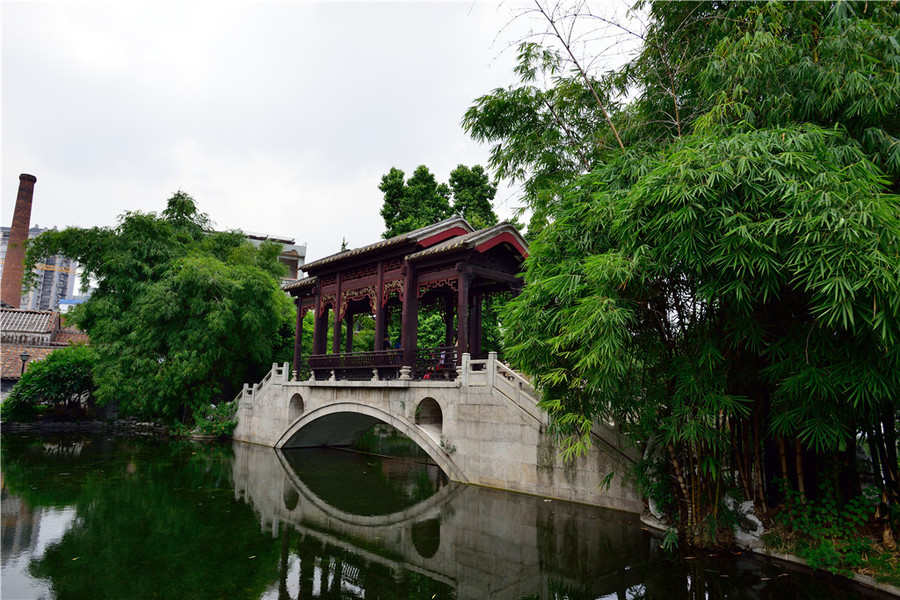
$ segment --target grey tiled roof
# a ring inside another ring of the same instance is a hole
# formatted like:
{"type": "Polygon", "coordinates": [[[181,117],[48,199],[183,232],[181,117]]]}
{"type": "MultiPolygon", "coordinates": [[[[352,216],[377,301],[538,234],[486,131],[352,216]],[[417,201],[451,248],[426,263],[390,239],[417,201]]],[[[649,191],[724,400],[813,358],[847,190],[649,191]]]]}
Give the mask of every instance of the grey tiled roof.
{"type": "Polygon", "coordinates": [[[38,334],[50,333],[53,329],[57,313],[54,311],[39,311],[12,309],[2,309],[0,312],[0,329],[4,333],[40,333],[38,334]]]}
{"type": "Polygon", "coordinates": [[[289,291],[294,290],[303,289],[314,286],[318,280],[318,277],[308,277],[292,282],[282,286],[282,291],[289,291]]]}
{"type": "Polygon", "coordinates": [[[305,271],[358,256],[407,242],[416,242],[422,240],[452,227],[459,226],[471,233],[472,227],[465,219],[459,216],[454,216],[434,224],[403,234],[362,247],[334,254],[301,266],[300,269],[305,271]]]}

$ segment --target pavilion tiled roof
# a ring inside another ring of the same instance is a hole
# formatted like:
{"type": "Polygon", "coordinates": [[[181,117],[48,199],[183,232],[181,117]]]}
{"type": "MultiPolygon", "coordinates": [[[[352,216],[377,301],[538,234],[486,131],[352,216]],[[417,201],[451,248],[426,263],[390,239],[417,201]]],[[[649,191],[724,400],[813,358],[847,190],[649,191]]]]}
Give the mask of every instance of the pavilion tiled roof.
{"type": "Polygon", "coordinates": [[[362,247],[334,254],[301,266],[300,269],[306,271],[334,263],[353,258],[376,251],[410,242],[417,242],[450,228],[458,226],[470,232],[472,228],[466,220],[459,216],[454,216],[437,223],[406,233],[362,247]]]}
{"type": "Polygon", "coordinates": [[[304,289],[314,286],[318,281],[318,277],[306,277],[282,286],[282,291],[288,291],[304,289]]]}
{"type": "Polygon", "coordinates": [[[446,240],[433,246],[409,255],[408,260],[417,260],[422,258],[436,256],[468,248],[474,248],[496,236],[505,233],[510,233],[527,251],[528,245],[517,229],[507,222],[503,222],[496,225],[446,240]]]}

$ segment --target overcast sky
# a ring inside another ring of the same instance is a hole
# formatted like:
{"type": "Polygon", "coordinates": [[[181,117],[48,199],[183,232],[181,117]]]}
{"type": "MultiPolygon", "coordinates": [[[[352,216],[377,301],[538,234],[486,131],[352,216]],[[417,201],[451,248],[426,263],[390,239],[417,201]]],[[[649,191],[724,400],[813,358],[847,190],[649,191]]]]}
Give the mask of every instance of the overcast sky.
{"type": "MultiPolygon", "coordinates": [[[[308,245],[308,261],[339,251],[343,237],[352,248],[376,241],[382,232],[380,178],[394,165],[410,175],[417,165],[426,163],[442,182],[457,164],[486,164],[489,148],[470,140],[459,124],[476,97],[513,82],[514,50],[509,49],[531,26],[523,19],[504,29],[516,8],[511,4],[473,2],[441,3],[177,2],[148,1],[84,2],[20,2],[2,1],[2,225],[10,225],[20,172],[37,176],[31,223],[42,227],[111,226],[124,210],[161,211],[171,194],[179,189],[191,194],[220,229],[238,229],[294,238],[308,245]]],[[[495,210],[504,219],[519,205],[514,188],[499,192],[495,210]]]]}

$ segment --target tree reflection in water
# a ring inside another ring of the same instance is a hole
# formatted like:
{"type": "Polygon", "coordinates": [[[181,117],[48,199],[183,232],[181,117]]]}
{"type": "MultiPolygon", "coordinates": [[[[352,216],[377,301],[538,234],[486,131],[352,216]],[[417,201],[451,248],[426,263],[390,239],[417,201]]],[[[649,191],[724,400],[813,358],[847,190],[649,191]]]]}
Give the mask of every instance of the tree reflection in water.
{"type": "Polygon", "coordinates": [[[86,599],[157,598],[186,599],[243,598],[272,600],[309,598],[426,599],[455,598],[669,600],[764,600],[878,597],[857,588],[838,588],[821,579],[790,573],[757,560],[710,557],[667,557],[629,515],[449,482],[423,467],[371,456],[315,452],[285,460],[269,448],[105,438],[43,439],[3,435],[3,598],[13,597],[7,590],[29,589],[28,582],[16,586],[16,578],[30,578],[46,589],[46,598],[86,599]],[[56,537],[42,537],[40,518],[51,510],[73,515],[56,537]]]}

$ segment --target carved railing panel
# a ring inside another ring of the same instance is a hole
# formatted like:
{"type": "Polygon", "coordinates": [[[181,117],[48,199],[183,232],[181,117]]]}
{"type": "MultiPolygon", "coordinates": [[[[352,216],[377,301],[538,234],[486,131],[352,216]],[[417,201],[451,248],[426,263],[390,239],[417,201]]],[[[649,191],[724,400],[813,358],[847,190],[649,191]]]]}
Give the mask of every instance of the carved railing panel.
{"type": "Polygon", "coordinates": [[[438,348],[419,349],[416,360],[416,371],[417,379],[435,379],[454,380],[457,376],[457,346],[443,346],[438,348]]]}
{"type": "MultiPolygon", "coordinates": [[[[374,369],[378,370],[379,379],[395,379],[402,364],[402,349],[392,349],[379,351],[311,355],[305,360],[317,380],[327,380],[334,374],[335,379],[348,379],[363,380],[370,379],[374,374],[374,369]]],[[[417,354],[415,369],[417,379],[455,380],[457,376],[457,346],[444,346],[430,349],[420,349],[417,354]]]]}

